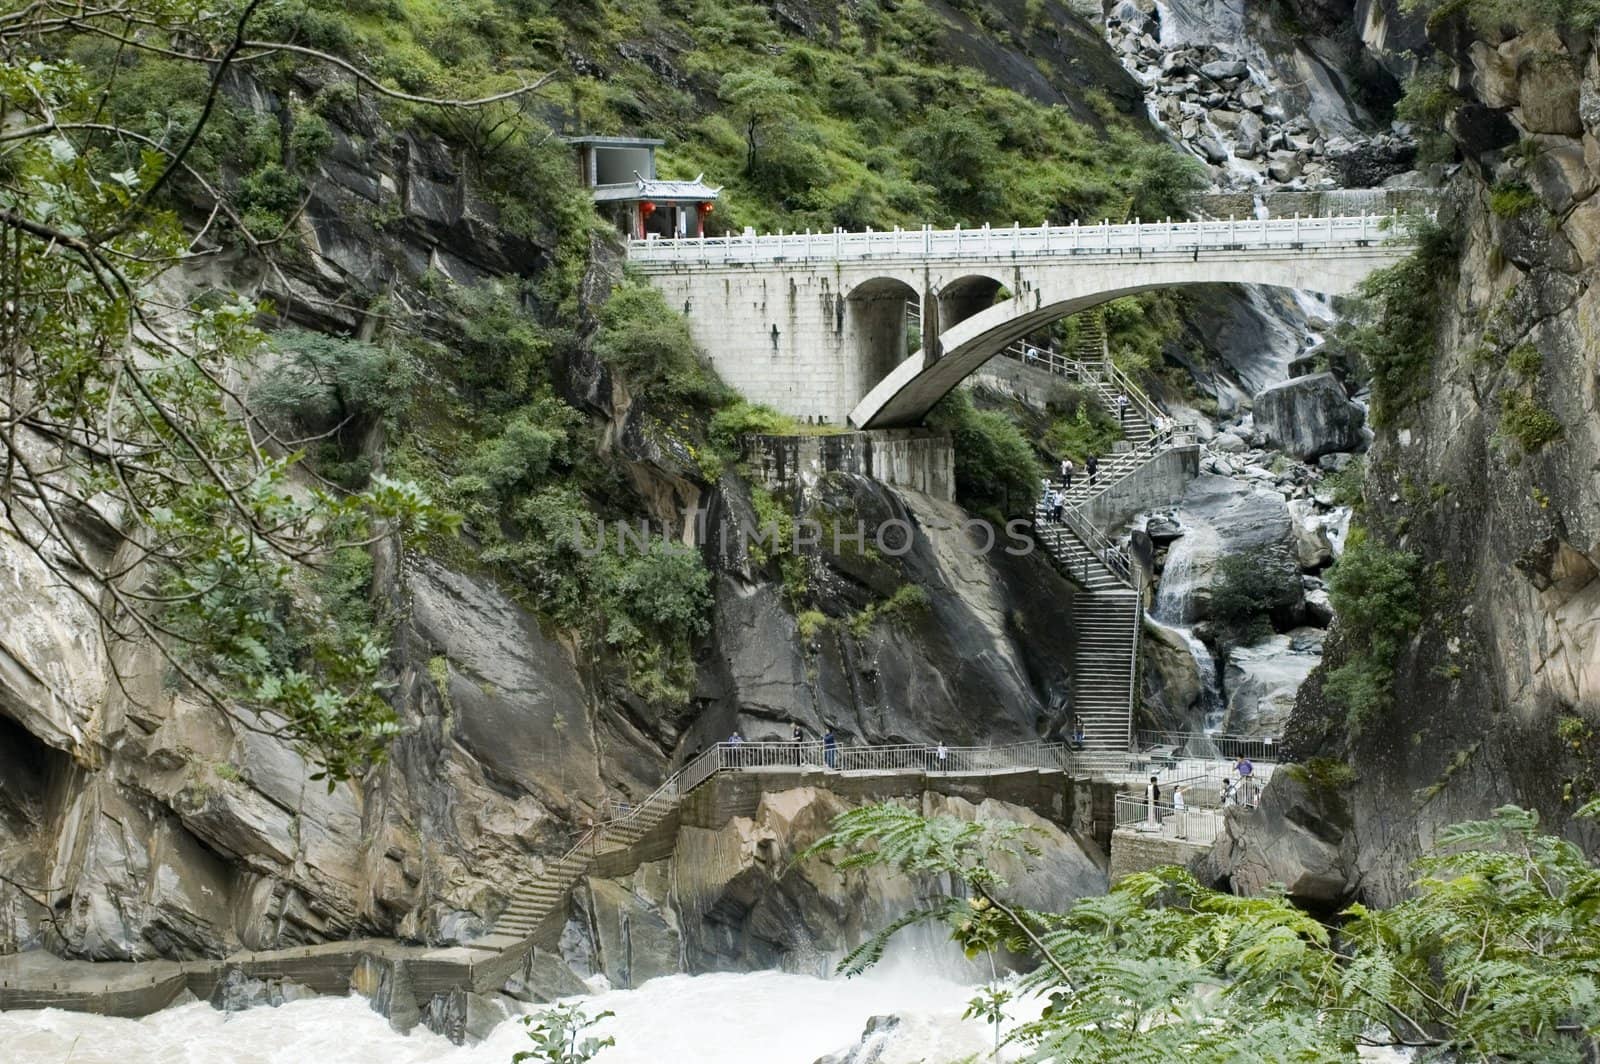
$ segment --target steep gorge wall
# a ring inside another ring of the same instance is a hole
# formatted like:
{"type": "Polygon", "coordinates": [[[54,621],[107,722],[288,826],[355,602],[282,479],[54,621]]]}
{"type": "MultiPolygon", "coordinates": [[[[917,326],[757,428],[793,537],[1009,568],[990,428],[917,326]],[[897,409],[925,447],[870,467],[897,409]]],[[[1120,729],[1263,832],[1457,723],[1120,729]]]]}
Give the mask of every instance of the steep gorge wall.
{"type": "MultiPolygon", "coordinates": [[[[1595,285],[1600,254],[1600,67],[1593,35],[1542,29],[1514,36],[1475,33],[1457,14],[1432,28],[1462,96],[1446,122],[1465,158],[1439,222],[1454,237],[1460,267],[1443,282],[1436,356],[1414,370],[1420,401],[1379,429],[1367,465],[1365,522],[1378,539],[1419,556],[1423,624],[1400,658],[1392,708],[1357,732],[1324,694],[1319,672],[1303,691],[1290,731],[1296,753],[1347,755],[1359,777],[1349,793],[1356,852],[1350,884],[1380,904],[1405,893],[1409,865],[1441,827],[1512,801],[1536,809],[1556,826],[1600,787],[1600,568],[1600,290],[1595,285]],[[1517,438],[1534,411],[1553,417],[1559,435],[1537,447],[1517,438]]],[[[1567,827],[1592,849],[1600,844],[1592,828],[1567,827]]],[[[1348,657],[1337,638],[1330,643],[1330,667],[1348,657]]]]}

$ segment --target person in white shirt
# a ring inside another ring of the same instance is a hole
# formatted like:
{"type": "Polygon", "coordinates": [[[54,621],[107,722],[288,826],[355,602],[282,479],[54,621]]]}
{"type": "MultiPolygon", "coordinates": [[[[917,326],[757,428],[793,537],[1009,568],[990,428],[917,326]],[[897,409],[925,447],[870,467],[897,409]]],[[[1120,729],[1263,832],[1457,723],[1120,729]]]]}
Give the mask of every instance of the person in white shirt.
{"type": "Polygon", "coordinates": [[[1172,793],[1173,815],[1176,823],[1177,835],[1178,839],[1186,839],[1187,833],[1186,801],[1181,786],[1175,786],[1172,793]]]}

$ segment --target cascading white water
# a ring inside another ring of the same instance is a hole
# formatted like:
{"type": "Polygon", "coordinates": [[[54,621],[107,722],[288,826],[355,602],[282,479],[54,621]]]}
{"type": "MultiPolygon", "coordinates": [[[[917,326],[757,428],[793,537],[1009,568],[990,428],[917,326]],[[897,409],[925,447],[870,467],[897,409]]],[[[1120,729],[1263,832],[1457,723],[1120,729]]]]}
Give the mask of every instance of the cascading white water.
{"type": "Polygon", "coordinates": [[[1186,528],[1185,535],[1174,541],[1168,551],[1150,617],[1153,622],[1182,636],[1194,660],[1201,688],[1201,713],[1204,730],[1212,731],[1220,726],[1225,710],[1216,662],[1209,649],[1194,633],[1191,624],[1194,614],[1194,594],[1197,582],[1196,561],[1199,557],[1215,555],[1218,537],[1210,526],[1196,523],[1186,528]]]}
{"type": "Polygon", "coordinates": [[[1166,623],[1152,615],[1148,622],[1176,634],[1184,640],[1195,663],[1201,691],[1199,708],[1203,730],[1208,733],[1215,732],[1221,725],[1226,710],[1215,660],[1209,648],[1194,633],[1192,628],[1166,623]]]}
{"type": "MultiPolygon", "coordinates": [[[[609,1010],[615,1014],[595,1031],[616,1037],[616,1046],[599,1052],[594,1064],[807,1064],[856,1044],[869,1018],[892,1013],[904,1018],[894,1037],[893,1060],[957,1060],[979,1055],[992,1047],[992,1029],[979,1021],[960,1019],[974,989],[903,967],[849,980],[827,980],[774,972],[664,977],[632,990],[611,991],[580,1000],[590,1015],[609,1010]]],[[[228,1014],[197,1002],[135,1020],[49,1010],[0,1013],[0,1042],[13,1064],[213,1064],[218,1061],[241,1064],[504,1064],[529,1044],[521,1024],[514,1019],[500,1023],[481,1044],[459,1047],[425,1030],[399,1035],[359,997],[322,997],[228,1014]]]]}

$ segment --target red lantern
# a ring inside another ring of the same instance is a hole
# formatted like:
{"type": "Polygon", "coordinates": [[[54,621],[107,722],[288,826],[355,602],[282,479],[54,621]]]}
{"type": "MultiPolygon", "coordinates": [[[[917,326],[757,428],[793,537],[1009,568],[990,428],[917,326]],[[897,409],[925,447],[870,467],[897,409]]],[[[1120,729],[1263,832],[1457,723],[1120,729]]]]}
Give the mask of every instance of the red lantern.
{"type": "Polygon", "coordinates": [[[641,215],[647,218],[655,211],[656,207],[654,203],[650,201],[642,201],[640,205],[641,215]]]}
{"type": "Polygon", "coordinates": [[[700,202],[697,206],[698,213],[702,216],[712,213],[714,209],[714,204],[710,202],[700,202]]]}

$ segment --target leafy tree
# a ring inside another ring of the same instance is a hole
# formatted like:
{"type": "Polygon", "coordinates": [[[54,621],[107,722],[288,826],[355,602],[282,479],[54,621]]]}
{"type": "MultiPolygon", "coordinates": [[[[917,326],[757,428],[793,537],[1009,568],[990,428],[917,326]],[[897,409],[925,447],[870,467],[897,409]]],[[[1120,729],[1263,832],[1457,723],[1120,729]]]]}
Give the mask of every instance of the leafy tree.
{"type": "Polygon", "coordinates": [[[1263,548],[1255,551],[1225,556],[1218,564],[1218,579],[1212,593],[1211,610],[1224,642],[1234,645],[1251,645],[1272,634],[1271,614],[1273,610],[1294,604],[1300,595],[1299,567],[1279,549],[1263,548]]]}
{"type": "Polygon", "coordinates": [[[1375,272],[1362,281],[1350,324],[1342,324],[1335,335],[1336,343],[1356,355],[1372,381],[1372,421],[1379,427],[1394,423],[1403,411],[1425,398],[1436,349],[1437,318],[1443,287],[1454,277],[1456,258],[1454,243],[1449,234],[1428,220],[1408,220],[1419,243],[1415,252],[1396,265],[1375,272]]]}
{"type": "Polygon", "coordinates": [[[723,77],[718,89],[719,96],[728,105],[735,121],[743,127],[746,145],[745,173],[752,176],[757,174],[763,137],[770,134],[782,137],[784,125],[796,117],[801,90],[793,81],[765,68],[752,68],[732,72],[723,77]]]}
{"type": "MultiPolygon", "coordinates": [[[[276,55],[321,65],[384,96],[427,107],[470,107],[491,102],[442,100],[410,94],[315,46],[272,39],[257,0],[208,6],[135,1],[113,7],[81,8],[51,2],[7,5],[0,14],[0,102],[7,116],[0,190],[0,468],[0,519],[15,542],[96,613],[107,636],[156,647],[179,682],[220,708],[236,725],[299,741],[331,783],[381,756],[396,726],[378,677],[387,650],[368,626],[340,624],[318,586],[318,570],[386,535],[425,531],[450,523],[416,484],[374,476],[359,493],[305,480],[296,470],[298,456],[262,430],[267,422],[233,381],[250,378],[266,343],[254,323],[259,308],[222,293],[176,302],[161,292],[173,264],[236,246],[276,272],[262,218],[296,207],[299,180],[285,165],[322,144],[312,124],[287,152],[253,154],[258,124],[232,116],[223,90],[242,54],[262,68],[276,55]],[[211,168],[231,146],[240,138],[252,165],[230,183],[211,168]],[[125,67],[143,105],[133,108],[114,91],[125,67]],[[175,206],[198,208],[204,224],[186,233],[175,206]],[[94,528],[95,549],[85,545],[82,528],[94,528]],[[172,108],[174,86],[190,95],[172,108]]],[[[307,362],[278,381],[307,398],[307,362]]],[[[537,81],[495,95],[505,100],[537,87],[537,81]]]]}
{"type": "Polygon", "coordinates": [[[1194,196],[1208,188],[1209,179],[1205,170],[1198,160],[1186,154],[1176,153],[1163,146],[1149,145],[1134,152],[1130,161],[1130,168],[1134,175],[1130,190],[1130,216],[1148,221],[1169,218],[1188,218],[1194,196]]]}
{"type": "MultiPolygon", "coordinates": [[[[1282,894],[1243,899],[1204,888],[1186,871],[1174,867],[1127,876],[1107,895],[1080,900],[1066,913],[1038,912],[1011,903],[993,865],[1028,855],[1018,827],[921,815],[900,805],[859,807],[836,818],[832,833],[801,857],[831,856],[841,870],[884,866],[930,884],[951,882],[964,897],[945,895],[896,921],[840,962],[840,972],[854,975],[875,963],[898,930],[920,923],[941,923],[970,956],[1001,943],[1034,964],[1015,991],[1047,1000],[1040,1018],[1018,1024],[1008,1038],[1038,1062],[1353,1062],[1362,1046],[1412,1047],[1427,1060],[1510,1062],[1586,1061],[1600,1051],[1600,871],[1572,842],[1538,832],[1537,815],[1511,806],[1439,833],[1433,854],[1418,862],[1414,896],[1386,911],[1352,905],[1333,928],[1292,906],[1282,894]]],[[[995,1024],[1007,1001],[981,992],[968,1012],[995,1024]]],[[[1593,800],[1577,816],[1600,815],[1600,800],[1593,800]]]]}
{"type": "Polygon", "coordinates": [[[908,137],[907,149],[914,158],[914,172],[918,179],[933,188],[949,209],[971,217],[985,217],[994,211],[1000,199],[1000,188],[994,163],[1000,151],[998,135],[984,117],[962,110],[940,110],[908,137]]]}
{"type": "Polygon", "coordinates": [[[935,407],[928,419],[931,425],[951,431],[955,457],[957,497],[969,510],[1014,513],[1029,508],[1038,492],[1041,469],[1028,441],[1014,422],[999,412],[976,410],[968,393],[959,389],[952,392],[935,407]]]}

